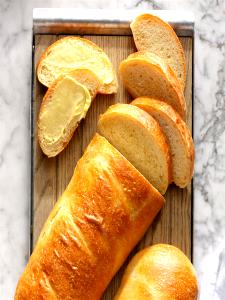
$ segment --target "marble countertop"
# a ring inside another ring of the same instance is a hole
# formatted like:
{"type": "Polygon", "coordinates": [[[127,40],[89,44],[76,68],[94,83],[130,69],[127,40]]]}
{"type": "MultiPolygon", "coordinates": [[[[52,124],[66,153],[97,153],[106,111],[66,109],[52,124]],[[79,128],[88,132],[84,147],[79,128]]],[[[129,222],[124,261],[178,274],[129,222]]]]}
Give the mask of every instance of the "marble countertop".
{"type": "Polygon", "coordinates": [[[221,0],[178,0],[174,1],[164,0],[160,1],[136,0],[132,1],[118,0],[88,0],[67,1],[51,0],[32,1],[0,0],[0,7],[0,111],[0,246],[0,300],[12,300],[16,283],[28,259],[29,245],[29,207],[30,163],[29,111],[30,99],[31,57],[32,22],[32,7],[63,7],[102,8],[135,8],[133,7],[156,9],[182,9],[192,10],[195,14],[196,23],[195,44],[195,110],[194,115],[196,155],[194,186],[194,264],[197,270],[201,291],[200,299],[212,299],[219,259],[219,255],[225,246],[225,111],[225,2],[221,0]]]}

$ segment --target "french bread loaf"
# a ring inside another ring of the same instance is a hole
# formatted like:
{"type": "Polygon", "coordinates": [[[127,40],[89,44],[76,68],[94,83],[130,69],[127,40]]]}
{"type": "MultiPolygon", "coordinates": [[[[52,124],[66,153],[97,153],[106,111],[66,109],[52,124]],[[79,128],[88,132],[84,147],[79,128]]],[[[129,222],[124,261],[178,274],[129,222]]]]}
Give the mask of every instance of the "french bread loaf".
{"type": "Polygon", "coordinates": [[[103,137],[96,134],[82,157],[77,164],[72,178],[64,193],[58,201],[46,222],[24,272],[19,281],[14,300],[25,300],[54,299],[61,300],[99,300],[106,287],[126,258],[131,250],[142,236],[164,203],[164,199],[152,185],[103,137]]]}
{"type": "Polygon", "coordinates": [[[158,17],[150,14],[144,14],[137,17],[130,25],[133,35],[136,47],[137,47],[138,51],[148,51],[154,53],[160,57],[171,67],[175,74],[183,90],[185,86],[186,76],[186,68],[185,57],[183,49],[181,44],[176,34],[171,26],[158,17]]]}
{"type": "Polygon", "coordinates": [[[114,299],[115,300],[192,300],[196,300],[198,293],[198,286],[195,271],[191,263],[181,250],[173,246],[164,244],[158,244],[147,248],[137,253],[132,259],[124,273],[120,287],[114,299]]]}
{"type": "Polygon", "coordinates": [[[171,180],[171,160],[169,148],[165,137],[157,121],[147,113],[140,108],[127,104],[114,104],[104,114],[100,116],[98,124],[98,132],[102,135],[116,148],[148,179],[154,187],[156,187],[164,195],[171,180]]]}
{"type": "Polygon", "coordinates": [[[147,112],[158,121],[167,139],[170,148],[172,160],[172,168],[173,180],[176,185],[182,188],[186,187],[190,182],[193,175],[194,165],[194,145],[190,131],[187,125],[181,118],[177,112],[169,105],[163,101],[160,101],[152,98],[142,97],[143,98],[138,98],[130,103],[142,109],[147,112]]]}
{"type": "Polygon", "coordinates": [[[86,87],[78,82],[74,77],[73,74],[65,74],[58,77],[48,90],[43,99],[40,109],[38,120],[38,138],[41,149],[48,157],[53,157],[57,155],[66,147],[73,135],[79,123],[85,116],[91,104],[92,99],[90,93],[86,87]]]}
{"type": "Polygon", "coordinates": [[[126,88],[131,95],[135,98],[143,96],[152,97],[150,98],[160,99],[171,105],[181,116],[184,120],[186,117],[186,104],[181,86],[172,70],[161,58],[154,54],[146,51],[139,51],[128,56],[128,58],[122,61],[119,68],[120,74],[123,82],[126,88]]]}
{"type": "Polygon", "coordinates": [[[110,60],[104,51],[94,43],[89,40],[73,36],[67,36],[57,41],[48,47],[42,55],[38,64],[37,71],[37,75],[40,82],[44,85],[48,87],[61,75],[69,72],[75,69],[88,69],[94,72],[101,84],[100,84],[98,92],[105,94],[117,93],[118,84],[115,71],[110,60]]]}

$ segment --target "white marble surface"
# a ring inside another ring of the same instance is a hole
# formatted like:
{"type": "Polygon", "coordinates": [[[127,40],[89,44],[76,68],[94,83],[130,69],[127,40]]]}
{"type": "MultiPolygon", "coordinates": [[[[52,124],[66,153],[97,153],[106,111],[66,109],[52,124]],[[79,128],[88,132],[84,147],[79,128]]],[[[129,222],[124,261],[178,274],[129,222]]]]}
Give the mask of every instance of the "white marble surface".
{"type": "Polygon", "coordinates": [[[219,255],[225,245],[225,101],[225,2],[221,0],[195,0],[157,1],[137,0],[133,1],[117,0],[50,1],[0,0],[0,138],[0,296],[1,300],[13,299],[16,282],[24,267],[28,257],[29,199],[29,141],[29,115],[30,93],[32,7],[63,7],[110,8],[131,8],[135,7],[161,9],[191,9],[195,14],[196,19],[195,68],[195,136],[196,149],[195,188],[194,194],[195,200],[194,231],[194,263],[197,270],[201,287],[201,300],[212,299],[215,281],[219,255]]]}

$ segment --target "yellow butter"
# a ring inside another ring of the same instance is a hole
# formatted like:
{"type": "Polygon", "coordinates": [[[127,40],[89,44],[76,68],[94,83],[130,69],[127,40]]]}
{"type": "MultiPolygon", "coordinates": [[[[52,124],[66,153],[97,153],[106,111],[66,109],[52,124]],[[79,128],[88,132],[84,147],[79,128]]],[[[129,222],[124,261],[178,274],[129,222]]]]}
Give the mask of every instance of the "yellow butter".
{"type": "Polygon", "coordinates": [[[86,87],[82,85],[73,78],[66,75],[64,78],[57,86],[48,102],[45,104],[44,108],[41,113],[39,121],[41,126],[44,133],[44,138],[50,142],[53,143],[59,139],[63,134],[64,136],[64,131],[71,122],[74,124],[78,122],[83,118],[84,118],[91,104],[91,97],[89,92],[86,87]]]}
{"type": "Polygon", "coordinates": [[[90,45],[86,44],[78,39],[71,39],[64,43],[59,43],[55,45],[50,55],[45,58],[45,64],[48,65],[48,68],[54,70],[54,73],[62,74],[74,69],[89,69],[93,71],[101,82],[105,84],[110,84],[114,79],[114,74],[112,68],[111,62],[107,56],[103,51],[99,51],[98,48],[91,48],[90,45]]]}

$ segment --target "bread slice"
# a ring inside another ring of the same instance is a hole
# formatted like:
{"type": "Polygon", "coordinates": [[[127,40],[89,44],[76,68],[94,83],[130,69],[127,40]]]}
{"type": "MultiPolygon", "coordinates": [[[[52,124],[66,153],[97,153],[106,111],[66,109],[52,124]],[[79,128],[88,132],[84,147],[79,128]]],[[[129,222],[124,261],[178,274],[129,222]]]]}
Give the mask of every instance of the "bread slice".
{"type": "Polygon", "coordinates": [[[159,18],[155,16],[148,14],[144,14],[137,17],[130,25],[133,35],[136,46],[139,51],[145,50],[154,53],[160,57],[172,68],[176,75],[182,88],[183,90],[185,86],[186,76],[186,68],[185,57],[183,49],[181,44],[176,34],[173,29],[170,25],[159,18]]]}
{"type": "Polygon", "coordinates": [[[51,86],[44,97],[42,102],[38,119],[38,137],[40,146],[44,153],[49,157],[57,156],[66,146],[70,140],[81,119],[85,117],[88,110],[91,104],[91,96],[87,88],[74,79],[71,75],[61,75],[51,86]]]}
{"type": "Polygon", "coordinates": [[[191,134],[186,124],[171,106],[162,101],[157,100],[149,98],[136,98],[131,104],[136,106],[142,109],[147,112],[158,121],[167,139],[170,148],[172,159],[173,180],[176,185],[182,188],[186,187],[191,180],[193,175],[194,163],[194,144],[192,139],[191,134]]]}
{"type": "Polygon", "coordinates": [[[157,121],[144,111],[134,106],[127,104],[115,104],[108,109],[102,116],[101,114],[98,124],[98,132],[102,135],[116,148],[146,177],[153,186],[159,190],[161,194],[165,193],[171,180],[171,159],[168,145],[165,137],[157,121]]]}
{"type": "Polygon", "coordinates": [[[91,96],[92,100],[95,98],[98,92],[100,87],[100,83],[97,77],[91,70],[85,69],[75,69],[66,74],[73,78],[81,84],[85,86],[88,90],[91,96]]]}
{"type": "Polygon", "coordinates": [[[98,92],[107,94],[116,93],[118,87],[116,74],[110,60],[104,51],[94,43],[86,39],[72,36],[68,36],[57,41],[48,47],[42,55],[37,68],[37,75],[40,82],[44,85],[48,87],[61,75],[69,72],[74,69],[88,69],[95,73],[101,84],[98,92]]]}
{"type": "Polygon", "coordinates": [[[195,270],[190,261],[181,250],[171,245],[163,244],[157,244],[150,247],[148,247],[139,252],[133,257],[125,271],[121,283],[121,285],[114,299],[115,300],[193,300],[198,300],[198,284],[195,270]]]}
{"type": "Polygon", "coordinates": [[[171,68],[160,58],[156,55],[152,53],[146,51],[142,51],[131,54],[128,58],[122,61],[119,68],[120,74],[125,86],[130,94],[135,98],[143,96],[146,96],[158,99],[162,99],[173,107],[181,116],[184,120],[186,117],[186,103],[184,97],[183,92],[179,83],[171,68]]]}

